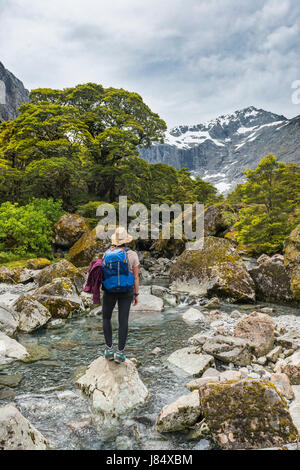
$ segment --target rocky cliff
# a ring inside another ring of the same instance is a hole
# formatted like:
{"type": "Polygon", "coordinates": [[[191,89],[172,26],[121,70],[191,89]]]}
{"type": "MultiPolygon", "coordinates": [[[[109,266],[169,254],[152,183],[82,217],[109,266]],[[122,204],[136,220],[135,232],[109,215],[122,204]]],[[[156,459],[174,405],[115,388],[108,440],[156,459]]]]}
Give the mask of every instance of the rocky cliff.
{"type": "Polygon", "coordinates": [[[18,79],[9,71],[5,68],[0,61],[0,122],[13,119],[17,116],[18,112],[18,108],[23,102],[28,102],[29,98],[29,92],[24,87],[23,83],[18,79]]]}
{"type": "Polygon", "coordinates": [[[300,116],[289,120],[285,117],[253,107],[249,107],[229,115],[221,116],[211,121],[193,126],[181,126],[169,130],[166,135],[165,143],[156,145],[149,149],[140,150],[140,156],[151,163],[163,162],[178,169],[185,167],[189,168],[193,174],[198,175],[218,188],[220,192],[227,192],[231,190],[239,183],[243,181],[243,171],[247,168],[253,169],[262,158],[269,153],[275,154],[280,161],[300,163],[300,116]]]}

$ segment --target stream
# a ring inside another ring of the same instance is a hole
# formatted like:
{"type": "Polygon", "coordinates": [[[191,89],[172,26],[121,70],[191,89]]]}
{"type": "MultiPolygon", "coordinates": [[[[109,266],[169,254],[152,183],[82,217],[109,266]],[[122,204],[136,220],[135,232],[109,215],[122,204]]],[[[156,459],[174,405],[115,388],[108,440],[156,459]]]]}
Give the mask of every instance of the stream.
{"type": "MultiPolygon", "coordinates": [[[[0,401],[1,406],[9,402],[14,402],[23,415],[48,439],[54,449],[100,449],[111,450],[118,449],[185,450],[214,448],[208,440],[188,441],[183,433],[175,433],[163,435],[156,432],[153,426],[162,407],[174,401],[182,395],[188,393],[185,384],[192,378],[168,364],[167,358],[173,351],[187,346],[187,339],[208,327],[203,324],[197,325],[188,325],[181,318],[182,314],[189,306],[184,302],[176,307],[166,308],[160,313],[150,314],[135,313],[130,316],[129,334],[126,351],[128,358],[138,358],[138,373],[150,392],[150,397],[145,405],[135,410],[122,420],[119,428],[104,429],[98,426],[94,418],[84,429],[74,430],[67,424],[83,418],[93,417],[87,397],[81,393],[74,383],[76,375],[85,367],[102,354],[105,346],[102,330],[102,319],[98,308],[83,316],[75,316],[66,320],[63,326],[56,328],[45,327],[29,334],[19,333],[16,338],[21,343],[35,343],[50,349],[49,358],[31,363],[16,362],[0,367],[0,374],[20,374],[24,378],[15,390],[16,397],[0,401]],[[160,355],[156,356],[150,353],[155,347],[160,347],[162,351],[160,355]]],[[[33,287],[35,284],[13,286],[0,283],[0,304],[9,305],[17,296],[33,287]]],[[[276,305],[274,316],[278,316],[292,324],[295,315],[300,318],[299,309],[276,305]]],[[[230,304],[223,302],[220,310],[229,313],[234,310],[238,310],[242,313],[252,313],[258,306],[230,304]]],[[[114,340],[116,345],[117,331],[117,321],[115,313],[113,319],[114,340]]],[[[274,305],[260,303],[261,307],[274,305]]],[[[159,284],[157,278],[153,284],[159,284]]]]}

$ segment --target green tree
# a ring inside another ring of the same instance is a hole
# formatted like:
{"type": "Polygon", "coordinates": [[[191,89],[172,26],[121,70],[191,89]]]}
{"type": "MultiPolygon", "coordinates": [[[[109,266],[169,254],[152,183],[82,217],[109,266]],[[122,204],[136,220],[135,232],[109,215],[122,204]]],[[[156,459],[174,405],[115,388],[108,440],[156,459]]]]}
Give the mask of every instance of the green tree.
{"type": "Polygon", "coordinates": [[[25,256],[29,254],[41,256],[51,256],[51,244],[52,226],[59,218],[63,213],[60,200],[55,202],[51,199],[33,199],[31,203],[24,206],[20,206],[16,203],[6,202],[0,205],[0,258],[4,258],[11,253],[16,255],[25,256]]]}
{"type": "Polygon", "coordinates": [[[240,202],[247,206],[240,210],[240,219],[236,226],[238,232],[237,239],[241,244],[249,245],[255,253],[265,252],[271,254],[281,249],[284,240],[295,224],[296,215],[299,209],[300,197],[300,167],[293,164],[286,164],[278,161],[275,156],[270,154],[263,158],[255,170],[248,169],[245,173],[247,180],[245,184],[239,186],[228,198],[228,202],[237,202],[240,198],[240,202]]]}

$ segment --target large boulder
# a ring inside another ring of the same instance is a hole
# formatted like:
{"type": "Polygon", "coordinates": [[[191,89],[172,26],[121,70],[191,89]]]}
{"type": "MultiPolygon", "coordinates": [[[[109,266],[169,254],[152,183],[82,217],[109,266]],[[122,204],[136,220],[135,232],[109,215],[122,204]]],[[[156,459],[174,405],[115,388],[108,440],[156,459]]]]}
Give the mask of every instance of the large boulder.
{"type": "Polygon", "coordinates": [[[168,358],[168,362],[173,365],[181,369],[188,374],[197,377],[202,375],[214,362],[213,356],[201,353],[197,347],[188,347],[176,351],[171,354],[168,358]]]}
{"type": "Polygon", "coordinates": [[[26,294],[19,297],[13,305],[13,307],[18,317],[18,330],[29,333],[41,327],[47,323],[50,319],[51,315],[48,309],[39,302],[35,300],[29,295],[26,294]]]}
{"type": "Polygon", "coordinates": [[[295,397],[292,403],[291,403],[289,411],[295,424],[298,429],[298,430],[300,434],[300,385],[299,385],[291,387],[293,388],[293,392],[295,397]]]}
{"type": "Polygon", "coordinates": [[[289,302],[293,301],[294,297],[290,287],[291,282],[290,275],[287,269],[284,265],[284,258],[276,255],[272,257],[265,255],[259,258],[259,265],[249,270],[250,275],[254,281],[257,299],[278,302],[289,302]]]}
{"type": "Polygon", "coordinates": [[[274,343],[275,324],[271,317],[268,315],[256,312],[254,312],[247,316],[241,318],[238,322],[234,331],[234,336],[245,339],[253,346],[255,355],[258,357],[264,356],[270,352],[273,349],[274,343]]]}
{"type": "Polygon", "coordinates": [[[0,305],[0,332],[1,332],[9,336],[13,336],[17,329],[18,325],[18,324],[15,313],[14,314],[13,310],[7,308],[0,305]]]}
{"type": "Polygon", "coordinates": [[[199,388],[202,415],[209,428],[211,436],[218,447],[225,450],[252,449],[258,449],[282,446],[291,442],[295,442],[298,437],[298,432],[289,413],[286,402],[279,394],[271,382],[254,380],[248,379],[218,383],[209,383],[199,388]]]}
{"type": "Polygon", "coordinates": [[[226,336],[218,335],[207,339],[203,346],[203,351],[208,354],[221,361],[227,363],[232,363],[239,366],[245,366],[250,364],[252,359],[252,349],[249,343],[246,339],[231,337],[233,336],[226,336]]]}
{"type": "Polygon", "coordinates": [[[292,232],[286,240],[284,244],[284,258],[285,264],[290,274],[291,278],[291,290],[296,300],[300,302],[300,225],[298,225],[292,232]]]}
{"type": "Polygon", "coordinates": [[[53,230],[53,238],[52,242],[59,247],[70,248],[80,239],[82,235],[89,231],[89,226],[85,218],[77,214],[65,213],[61,217],[54,225],[53,230]]]}
{"type": "Polygon", "coordinates": [[[71,248],[68,255],[70,260],[75,266],[80,267],[89,265],[96,256],[101,257],[109,244],[104,240],[97,238],[97,228],[96,228],[84,234],[71,248]]]}
{"type": "Polygon", "coordinates": [[[225,220],[224,213],[225,207],[221,205],[211,205],[205,210],[204,215],[204,232],[205,236],[216,236],[224,231],[229,228],[229,223],[225,220]]]}
{"type": "Polygon", "coordinates": [[[291,270],[296,267],[300,265],[300,223],[291,233],[287,239],[285,240],[284,247],[284,257],[285,265],[291,270]]]}
{"type": "Polygon", "coordinates": [[[73,312],[77,312],[85,310],[82,300],[78,295],[75,287],[70,279],[62,277],[64,278],[54,278],[51,282],[36,289],[31,295],[31,299],[37,301],[45,307],[50,313],[52,317],[65,318],[69,316],[73,312]]]}
{"type": "Polygon", "coordinates": [[[43,269],[39,271],[35,279],[39,286],[42,286],[49,283],[56,278],[67,278],[71,280],[79,293],[82,291],[85,281],[85,276],[80,270],[67,260],[63,258],[60,262],[52,264],[43,269]]]}
{"type": "Polygon", "coordinates": [[[7,364],[16,360],[20,360],[24,359],[28,357],[28,353],[26,349],[20,344],[15,340],[11,338],[4,333],[0,332],[0,365],[7,364]]]}
{"type": "Polygon", "coordinates": [[[200,415],[201,411],[200,399],[198,391],[194,391],[186,395],[182,396],[173,403],[164,407],[160,413],[157,420],[156,425],[156,429],[160,432],[174,432],[183,430],[197,423],[198,419],[200,415]]]}
{"type": "Polygon", "coordinates": [[[93,410],[101,414],[105,418],[118,418],[125,415],[133,409],[144,403],[149,393],[139,376],[138,372],[134,364],[128,359],[124,362],[120,364],[108,361],[105,358],[101,357],[91,363],[84,375],[75,382],[85,393],[91,397],[91,402],[93,410]]]}
{"type": "Polygon", "coordinates": [[[171,267],[170,274],[170,278],[173,290],[184,291],[200,295],[204,295],[224,297],[239,301],[252,302],[255,298],[254,283],[247,270],[245,265],[232,245],[228,240],[212,237],[205,237],[204,242],[203,249],[199,250],[185,250],[184,252],[171,267]]]}
{"type": "Polygon", "coordinates": [[[9,404],[0,408],[0,450],[46,450],[49,445],[45,437],[21,414],[15,406],[9,404]]]}
{"type": "Polygon", "coordinates": [[[291,276],[291,290],[296,301],[300,302],[300,266],[293,268],[293,270],[291,276]]]}

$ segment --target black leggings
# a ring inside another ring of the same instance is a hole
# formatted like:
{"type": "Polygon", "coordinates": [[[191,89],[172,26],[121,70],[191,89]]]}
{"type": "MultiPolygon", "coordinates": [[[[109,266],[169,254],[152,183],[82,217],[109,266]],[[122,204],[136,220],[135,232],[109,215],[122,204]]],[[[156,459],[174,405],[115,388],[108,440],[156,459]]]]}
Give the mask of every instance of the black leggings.
{"type": "Polygon", "coordinates": [[[119,324],[118,339],[118,347],[119,351],[123,351],[125,348],[128,331],[128,324],[130,308],[133,298],[133,288],[130,292],[122,293],[110,293],[104,290],[103,299],[102,311],[103,317],[103,328],[105,340],[108,347],[112,347],[112,327],[111,323],[112,313],[117,301],[118,303],[118,320],[119,324]]]}

